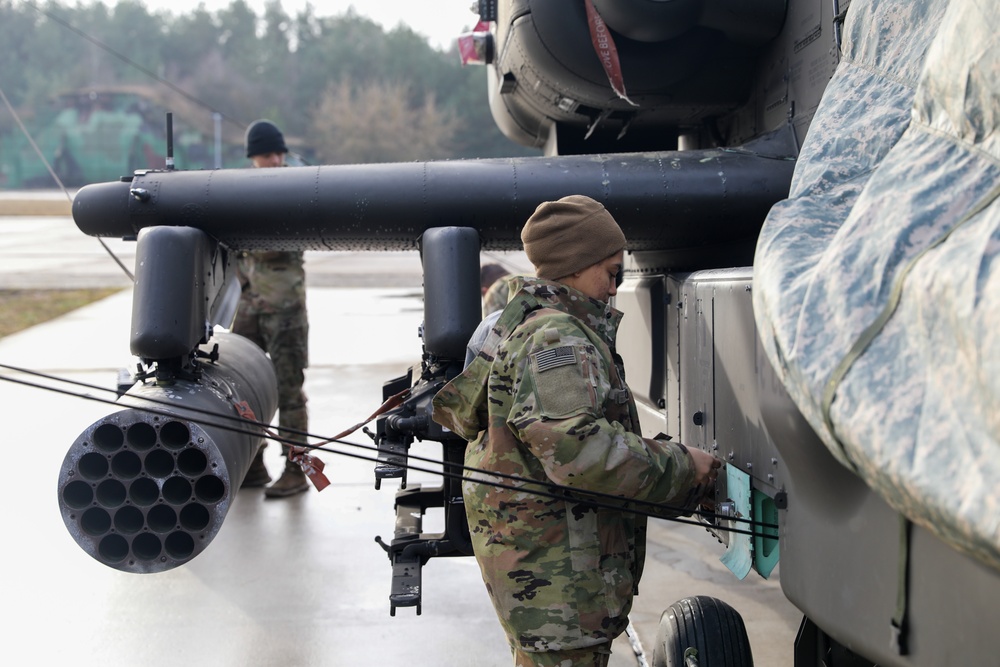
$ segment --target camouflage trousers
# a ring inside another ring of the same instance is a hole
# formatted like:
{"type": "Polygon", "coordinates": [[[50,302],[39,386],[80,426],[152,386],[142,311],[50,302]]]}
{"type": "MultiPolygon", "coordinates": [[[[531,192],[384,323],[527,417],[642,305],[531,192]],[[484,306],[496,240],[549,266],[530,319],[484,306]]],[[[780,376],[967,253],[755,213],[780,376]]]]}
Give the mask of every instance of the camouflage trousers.
{"type": "MultiPolygon", "coordinates": [[[[308,365],[308,323],[305,310],[296,310],[273,313],[262,313],[246,312],[241,308],[237,315],[232,331],[251,340],[268,354],[274,366],[277,379],[279,428],[281,437],[292,441],[305,443],[307,438],[291,431],[308,433],[308,413],[306,407],[307,398],[303,389],[304,381],[304,370],[308,365]]],[[[281,448],[287,456],[287,445],[281,448]]]]}
{"type": "Polygon", "coordinates": [[[611,653],[609,644],[603,644],[598,646],[581,649],[541,652],[528,652],[517,648],[513,649],[515,667],[607,667],[611,653]]]}

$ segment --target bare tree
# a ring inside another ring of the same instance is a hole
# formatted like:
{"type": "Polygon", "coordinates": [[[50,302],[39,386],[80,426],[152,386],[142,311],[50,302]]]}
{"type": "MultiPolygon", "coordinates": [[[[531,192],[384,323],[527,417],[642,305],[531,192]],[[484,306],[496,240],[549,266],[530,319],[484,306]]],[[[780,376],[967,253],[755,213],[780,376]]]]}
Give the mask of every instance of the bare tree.
{"type": "Polygon", "coordinates": [[[453,114],[437,107],[433,94],[427,93],[415,100],[407,85],[395,82],[371,81],[356,87],[347,79],[332,83],[323,93],[312,115],[310,140],[320,161],[332,164],[367,163],[438,159],[452,155],[455,137],[460,128],[460,122],[453,114]]]}

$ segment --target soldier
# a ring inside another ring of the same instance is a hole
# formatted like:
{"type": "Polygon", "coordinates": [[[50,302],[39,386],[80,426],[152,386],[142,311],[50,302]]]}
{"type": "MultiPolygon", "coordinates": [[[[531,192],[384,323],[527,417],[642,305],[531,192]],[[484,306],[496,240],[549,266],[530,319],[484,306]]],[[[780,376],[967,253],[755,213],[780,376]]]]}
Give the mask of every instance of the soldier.
{"type": "Polygon", "coordinates": [[[621,359],[614,349],[620,314],[606,303],[616,292],[626,240],[616,221],[600,203],[581,195],[541,204],[523,227],[521,239],[538,276],[511,279],[512,297],[470,365],[434,398],[434,419],[470,441],[464,464],[473,468],[513,476],[514,480],[475,473],[480,481],[465,481],[463,492],[476,559],[518,666],[607,666],[612,640],[625,629],[644,561],[646,518],[634,513],[532,494],[552,483],[624,498],[664,503],[664,514],[688,514],[702,501],[717,475],[722,462],[701,450],[641,436],[635,404],[626,385],[621,359]],[[518,488],[514,491],[489,484],[490,478],[518,488]]]}
{"type": "Polygon", "coordinates": [[[509,296],[508,285],[505,279],[510,275],[508,271],[498,264],[490,263],[481,266],[481,291],[483,299],[483,318],[487,317],[492,313],[503,309],[506,305],[509,296]]]}
{"type": "MultiPolygon", "coordinates": [[[[308,365],[308,322],[305,299],[305,279],[302,252],[268,251],[254,251],[244,254],[239,264],[243,288],[233,331],[250,339],[268,353],[274,365],[278,381],[279,417],[280,434],[284,438],[306,443],[304,435],[308,430],[307,398],[303,390],[304,370],[308,365]]],[[[245,135],[246,153],[256,168],[285,166],[285,156],[288,151],[281,131],[271,121],[259,120],[251,124],[245,135]]],[[[286,459],[284,471],[277,481],[264,490],[267,498],[277,498],[291,496],[308,490],[307,478],[299,465],[288,460],[289,446],[282,444],[282,451],[286,459]]],[[[257,487],[265,485],[272,480],[266,469],[261,448],[253,461],[242,486],[257,487]]]]}

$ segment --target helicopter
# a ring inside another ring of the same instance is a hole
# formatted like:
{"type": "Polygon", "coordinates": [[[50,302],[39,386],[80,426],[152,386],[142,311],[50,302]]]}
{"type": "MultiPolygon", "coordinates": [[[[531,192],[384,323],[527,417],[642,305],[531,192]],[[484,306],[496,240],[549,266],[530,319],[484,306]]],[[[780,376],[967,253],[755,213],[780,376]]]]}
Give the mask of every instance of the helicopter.
{"type": "MultiPolygon", "coordinates": [[[[417,439],[441,442],[444,468],[458,472],[465,443],[429,419],[433,394],[461,369],[467,340],[481,317],[476,280],[480,251],[519,249],[519,229],[538,203],[570,194],[587,194],[611,210],[629,241],[624,282],[613,305],[626,314],[618,341],[645,430],[715,453],[727,462],[706,526],[726,548],[723,560],[736,577],[767,576],[780,560],[782,592],[804,615],[794,649],[796,666],[995,664],[991,631],[1000,613],[1000,560],[997,437],[990,401],[996,394],[988,316],[996,290],[988,239],[997,218],[995,119],[1000,10],[969,1],[599,0],[569,2],[480,1],[480,25],[460,41],[465,60],[485,66],[491,111],[499,128],[516,143],[543,149],[543,157],[414,163],[293,167],[278,172],[149,170],[79,190],[73,204],[73,218],[86,235],[137,239],[138,274],[130,349],[148,368],[144,380],[230,385],[232,392],[204,391],[218,410],[257,384],[238,375],[263,372],[264,361],[212,342],[212,328],[231,317],[233,294],[229,255],[239,249],[419,249],[424,262],[424,311],[422,368],[386,381],[382,399],[407,394],[378,417],[376,480],[400,479],[394,538],[383,544],[392,565],[392,609],[421,606],[420,568],[431,558],[471,554],[460,495],[451,476],[439,487],[405,486],[409,446],[417,439]],[[420,517],[431,508],[445,512],[445,532],[424,534],[420,517]],[[227,370],[205,371],[218,360],[234,357],[227,370]]],[[[697,598],[678,602],[664,613],[653,661],[656,665],[747,665],[753,661],[741,624],[725,606],[697,598]]],[[[195,556],[203,544],[191,536],[222,525],[226,504],[249,464],[248,445],[236,436],[207,434],[193,485],[211,476],[201,509],[158,561],[174,567],[195,556]]],[[[141,409],[150,392],[170,400],[155,384],[139,382],[121,396],[126,410],[91,425],[79,441],[128,442],[133,429],[185,443],[198,424],[191,412],[173,411],[169,430],[150,425],[141,409]]],[[[66,523],[83,548],[110,565],[142,572],[154,559],[128,558],[144,545],[102,544],[111,532],[73,520],[66,523]]],[[[81,472],[82,451],[74,444],[59,481],[64,518],[92,501],[70,478],[81,472]]],[[[248,400],[267,420],[267,396],[248,400]]]]}

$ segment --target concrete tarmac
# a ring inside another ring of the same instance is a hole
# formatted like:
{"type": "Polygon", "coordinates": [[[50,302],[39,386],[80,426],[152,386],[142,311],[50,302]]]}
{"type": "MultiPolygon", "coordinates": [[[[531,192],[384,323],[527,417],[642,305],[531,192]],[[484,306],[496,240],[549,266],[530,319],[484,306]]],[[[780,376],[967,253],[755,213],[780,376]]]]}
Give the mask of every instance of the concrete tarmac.
{"type": "MultiPolygon", "coordinates": [[[[124,291],[55,320],[0,340],[0,364],[22,367],[95,388],[42,381],[71,395],[4,381],[0,385],[10,466],[0,491],[7,535],[0,553],[0,579],[7,611],[0,651],[1,664],[147,665],[345,666],[364,665],[504,667],[512,662],[473,558],[433,558],[423,570],[423,614],[404,608],[389,616],[390,565],[374,536],[392,537],[394,482],[375,490],[372,462],[323,452],[331,487],[283,500],[265,500],[260,490],[241,490],[220,533],[204,552],[184,566],[156,575],[125,574],[96,562],[73,542],[61,519],[56,501],[56,481],[63,456],[81,431],[115,407],[91,400],[114,386],[120,369],[135,367],[128,350],[131,297],[128,279],[97,241],[81,234],[67,216],[0,216],[0,289],[121,286],[124,291]]],[[[419,257],[414,253],[307,253],[311,364],[307,374],[311,433],[327,437],[368,416],[381,401],[381,384],[419,362],[422,297],[419,257]]],[[[705,529],[653,520],[643,582],[631,617],[646,653],[652,654],[660,613],[673,602],[689,595],[711,595],[729,602],[744,617],[758,667],[792,667],[792,643],[801,615],[782,595],[777,572],[767,582],[754,573],[739,582],[718,560],[725,551],[705,529]]],[[[614,643],[613,667],[640,665],[624,636],[614,643]]],[[[108,245],[131,270],[135,244],[109,239],[108,245]]],[[[280,473],[279,447],[271,445],[264,454],[272,474],[280,473]]],[[[529,268],[520,252],[501,257],[517,271],[529,268]]],[[[439,456],[435,443],[420,443],[413,453],[439,456]]],[[[1,368],[0,379],[40,380],[1,368]]],[[[429,473],[412,473],[410,482],[437,483],[429,473]]],[[[441,529],[432,510],[425,519],[425,531],[441,529]]],[[[360,432],[347,440],[370,446],[360,432]]]]}

